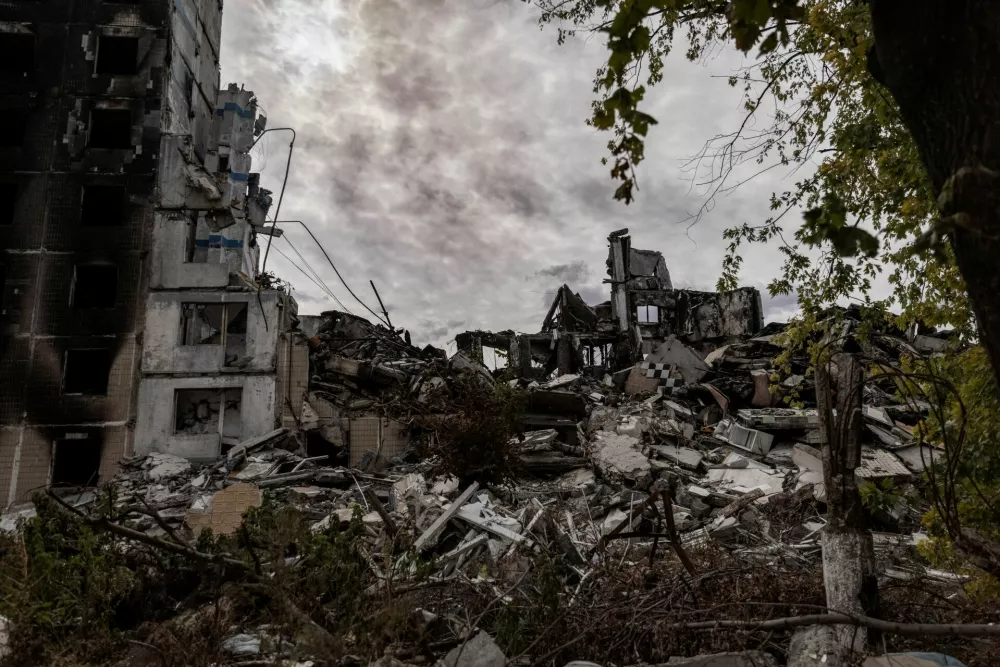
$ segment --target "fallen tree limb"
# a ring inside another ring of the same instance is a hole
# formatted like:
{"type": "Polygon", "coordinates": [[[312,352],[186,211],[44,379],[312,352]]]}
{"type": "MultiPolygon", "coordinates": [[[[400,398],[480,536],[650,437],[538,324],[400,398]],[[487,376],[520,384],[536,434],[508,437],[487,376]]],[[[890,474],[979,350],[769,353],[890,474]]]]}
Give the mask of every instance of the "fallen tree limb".
{"type": "Polygon", "coordinates": [[[691,629],[734,629],[762,631],[789,629],[817,625],[852,625],[905,636],[919,636],[923,635],[942,636],[1000,636],[1000,625],[984,624],[927,624],[895,623],[865,616],[841,614],[819,614],[754,621],[723,620],[665,624],[664,627],[691,629]]]}

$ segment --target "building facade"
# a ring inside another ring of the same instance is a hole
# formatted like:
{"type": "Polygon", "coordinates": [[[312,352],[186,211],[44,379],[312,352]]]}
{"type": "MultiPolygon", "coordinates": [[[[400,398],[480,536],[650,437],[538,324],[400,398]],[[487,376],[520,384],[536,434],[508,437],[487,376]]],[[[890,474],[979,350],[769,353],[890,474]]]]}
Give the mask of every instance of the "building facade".
{"type": "Polygon", "coordinates": [[[0,505],[22,500],[46,485],[94,485],[110,477],[121,457],[155,450],[206,455],[237,439],[272,429],[280,414],[278,363],[291,358],[284,329],[294,325],[295,302],[280,291],[258,289],[256,236],[271,199],[250,172],[249,148],[263,127],[252,93],[233,86],[219,91],[221,0],[44,1],[4,0],[0,2],[0,231],[0,505]],[[215,393],[205,407],[195,391],[215,393]],[[213,440],[205,434],[213,422],[219,431],[213,440]]]}

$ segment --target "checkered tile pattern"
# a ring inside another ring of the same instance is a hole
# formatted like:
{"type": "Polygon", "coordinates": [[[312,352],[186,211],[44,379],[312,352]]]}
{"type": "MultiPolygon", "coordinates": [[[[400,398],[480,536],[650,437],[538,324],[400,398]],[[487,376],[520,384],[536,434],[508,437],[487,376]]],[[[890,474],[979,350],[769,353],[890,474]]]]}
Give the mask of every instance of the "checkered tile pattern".
{"type": "Polygon", "coordinates": [[[682,385],[682,380],[672,364],[643,362],[639,367],[645,371],[646,378],[654,378],[659,380],[657,393],[665,395],[671,395],[676,387],[682,385]]]}

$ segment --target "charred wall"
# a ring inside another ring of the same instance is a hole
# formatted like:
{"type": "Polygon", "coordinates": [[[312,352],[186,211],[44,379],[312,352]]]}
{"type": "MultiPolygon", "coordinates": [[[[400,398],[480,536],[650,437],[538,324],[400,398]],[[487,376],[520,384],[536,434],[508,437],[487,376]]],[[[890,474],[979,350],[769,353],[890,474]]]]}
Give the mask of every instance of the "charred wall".
{"type": "Polygon", "coordinates": [[[99,475],[109,475],[118,459],[130,452],[146,287],[146,258],[150,245],[161,122],[173,15],[182,4],[158,0],[105,2],[6,0],[0,4],[0,198],[0,499],[5,505],[60,477],[56,456],[73,462],[82,450],[98,452],[99,475]]]}

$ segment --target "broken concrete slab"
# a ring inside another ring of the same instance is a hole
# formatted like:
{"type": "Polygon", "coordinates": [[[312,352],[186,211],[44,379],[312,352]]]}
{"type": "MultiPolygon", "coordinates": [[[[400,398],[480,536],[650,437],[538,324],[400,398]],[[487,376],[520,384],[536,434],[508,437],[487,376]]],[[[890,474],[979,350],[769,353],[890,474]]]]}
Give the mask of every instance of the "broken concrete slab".
{"type": "Polygon", "coordinates": [[[579,384],[581,376],[577,374],[563,374],[541,385],[543,389],[567,388],[579,384]]]}
{"type": "Polygon", "coordinates": [[[640,450],[640,444],[638,439],[632,436],[601,431],[594,435],[592,460],[594,464],[607,478],[614,480],[625,480],[641,485],[651,482],[651,471],[648,459],[640,450]]]}
{"type": "Polygon", "coordinates": [[[779,667],[776,659],[769,654],[761,651],[747,651],[736,653],[723,653],[707,655],[701,655],[688,658],[671,657],[666,664],[672,667],[779,667]]]}
{"type": "Polygon", "coordinates": [[[892,452],[863,445],[861,455],[861,464],[855,471],[856,477],[860,479],[878,479],[894,477],[909,477],[911,473],[899,458],[892,452]]]}
{"type": "Polygon", "coordinates": [[[701,466],[703,459],[700,452],[691,448],[685,447],[662,445],[652,445],[649,450],[661,458],[671,461],[680,466],[686,469],[696,471],[701,466]]]}
{"type": "Polygon", "coordinates": [[[181,476],[188,472],[191,468],[191,463],[187,459],[170,454],[162,453],[152,453],[147,458],[147,464],[146,476],[149,481],[154,482],[158,482],[181,476]]]}
{"type": "Polygon", "coordinates": [[[712,368],[696,352],[679,340],[674,335],[670,335],[661,345],[646,357],[645,362],[653,364],[664,364],[675,367],[680,373],[685,383],[696,383],[712,368]]]}
{"type": "Polygon", "coordinates": [[[760,488],[766,495],[757,502],[765,501],[767,496],[782,492],[785,475],[755,468],[736,469],[726,468],[714,468],[709,470],[706,476],[710,481],[718,483],[725,490],[737,493],[747,493],[756,488],[760,488]]]}
{"type": "Polygon", "coordinates": [[[913,445],[894,450],[893,452],[906,466],[910,471],[916,474],[920,474],[926,471],[935,462],[939,459],[944,457],[945,453],[943,450],[927,445],[923,444],[921,445],[913,445]]]}
{"type": "Polygon", "coordinates": [[[759,409],[742,409],[737,411],[737,417],[741,425],[751,428],[767,430],[800,429],[806,430],[811,429],[816,429],[820,427],[819,415],[816,409],[763,408],[759,409]]]}
{"type": "Polygon", "coordinates": [[[505,667],[507,659],[505,655],[485,631],[481,631],[468,641],[450,651],[443,660],[444,667],[505,667]]]}

